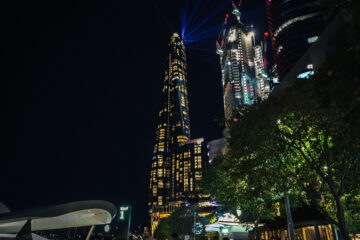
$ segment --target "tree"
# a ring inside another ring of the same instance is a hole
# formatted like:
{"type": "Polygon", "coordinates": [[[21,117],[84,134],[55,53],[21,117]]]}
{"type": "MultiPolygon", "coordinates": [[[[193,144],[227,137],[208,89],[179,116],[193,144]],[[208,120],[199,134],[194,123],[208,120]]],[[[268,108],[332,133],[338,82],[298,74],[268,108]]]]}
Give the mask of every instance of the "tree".
{"type": "MultiPolygon", "coordinates": [[[[258,228],[259,220],[271,219],[275,216],[275,212],[272,206],[273,204],[272,200],[274,197],[274,193],[270,191],[264,191],[264,188],[270,185],[264,185],[260,187],[256,184],[251,184],[252,180],[248,182],[241,180],[246,177],[238,177],[242,174],[247,174],[247,171],[238,171],[238,169],[227,164],[232,164],[232,157],[228,154],[226,155],[218,155],[213,161],[211,166],[206,169],[202,183],[202,187],[205,192],[211,193],[214,198],[226,206],[228,211],[234,213],[236,216],[236,210],[241,210],[241,215],[238,217],[242,224],[252,224],[255,226],[255,230],[257,234],[257,239],[260,239],[258,228]]],[[[253,177],[255,176],[247,175],[247,177],[253,177]]]]}
{"type": "MultiPolygon", "coordinates": [[[[360,93],[359,68],[353,65],[360,62],[360,55],[353,40],[349,41],[342,39],[341,44],[335,45],[334,49],[321,69],[311,78],[295,82],[293,86],[270,98],[266,101],[249,106],[234,114],[238,121],[230,123],[229,153],[223,159],[220,170],[213,170],[225,181],[216,183],[223,191],[216,190],[216,185],[208,190],[222,201],[232,200],[245,209],[252,209],[251,205],[258,205],[256,196],[263,200],[268,199],[273,201],[280,196],[283,191],[288,191],[293,196],[305,203],[316,206],[328,219],[332,223],[338,227],[343,238],[349,239],[347,223],[352,226],[358,224],[358,214],[355,210],[359,210],[360,180],[359,176],[360,164],[360,93]],[[237,196],[232,196],[235,191],[237,196]]],[[[210,166],[214,168],[219,166],[210,166]]]]}
{"type": "Polygon", "coordinates": [[[270,203],[276,201],[285,190],[301,202],[315,206],[334,224],[339,228],[342,238],[349,239],[348,230],[353,233],[359,231],[360,185],[360,171],[360,70],[358,66],[360,61],[360,40],[359,1],[346,1],[332,0],[335,4],[334,12],[347,7],[347,28],[334,39],[333,49],[322,68],[311,78],[295,82],[293,86],[284,90],[277,95],[272,95],[268,100],[244,108],[233,114],[238,121],[230,123],[229,153],[220,158],[222,162],[211,165],[205,173],[206,189],[220,201],[235,206],[240,206],[250,216],[256,216],[256,206],[263,206],[267,211],[271,210],[270,203]]]}
{"type": "Polygon", "coordinates": [[[205,225],[209,223],[211,219],[211,215],[209,216],[201,217],[197,216],[201,208],[195,206],[191,206],[185,207],[186,206],[179,208],[175,211],[167,218],[161,220],[154,233],[154,237],[159,240],[170,239],[171,234],[176,233],[180,236],[188,235],[193,237],[194,231],[197,235],[197,239],[200,239],[205,236],[205,225]],[[194,224],[194,213],[196,216],[196,221],[194,224]]]}
{"type": "MultiPolygon", "coordinates": [[[[305,202],[314,204],[339,228],[343,238],[349,239],[345,216],[344,201],[346,196],[353,200],[359,193],[359,187],[357,183],[360,181],[358,173],[360,161],[359,146],[359,135],[354,135],[353,132],[359,132],[359,83],[358,78],[359,70],[351,68],[351,64],[360,60],[358,55],[349,56],[342,47],[335,49],[334,54],[323,68],[313,77],[307,80],[298,81],[290,88],[262,103],[246,108],[235,116],[241,120],[231,123],[230,153],[233,157],[229,162],[240,169],[249,165],[249,175],[259,177],[258,169],[268,169],[260,172],[272,180],[272,174],[277,173],[274,181],[265,180],[279,191],[287,189],[305,202]],[[325,197],[325,201],[321,201],[321,196],[325,197]],[[336,65],[333,58],[336,54],[336,65]]],[[[242,180],[245,176],[239,175],[242,180]]]]}

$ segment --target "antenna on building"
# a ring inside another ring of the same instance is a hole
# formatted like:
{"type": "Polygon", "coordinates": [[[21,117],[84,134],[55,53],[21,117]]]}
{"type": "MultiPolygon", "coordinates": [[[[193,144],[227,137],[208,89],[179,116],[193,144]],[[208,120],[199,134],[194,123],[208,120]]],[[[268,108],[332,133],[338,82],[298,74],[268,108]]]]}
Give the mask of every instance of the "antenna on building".
{"type": "Polygon", "coordinates": [[[227,20],[230,16],[231,15],[227,14],[226,13],[224,23],[222,28],[221,30],[218,38],[219,38],[221,33],[222,33],[221,46],[222,47],[224,43],[226,30],[227,20]]]}
{"type": "Polygon", "coordinates": [[[264,42],[263,46],[263,50],[264,62],[265,71],[267,74],[267,64],[268,66],[267,57],[267,38],[269,37],[269,33],[267,32],[264,33],[264,38],[263,42],[264,42]]]}
{"type": "Polygon", "coordinates": [[[238,8],[235,4],[233,0],[232,3],[233,9],[232,14],[233,14],[235,15],[239,23],[241,19],[241,13],[239,9],[242,3],[242,0],[241,0],[238,5],[238,8]]]}
{"type": "Polygon", "coordinates": [[[217,39],[216,41],[216,50],[217,54],[222,55],[223,51],[223,50],[218,41],[217,39]]]}

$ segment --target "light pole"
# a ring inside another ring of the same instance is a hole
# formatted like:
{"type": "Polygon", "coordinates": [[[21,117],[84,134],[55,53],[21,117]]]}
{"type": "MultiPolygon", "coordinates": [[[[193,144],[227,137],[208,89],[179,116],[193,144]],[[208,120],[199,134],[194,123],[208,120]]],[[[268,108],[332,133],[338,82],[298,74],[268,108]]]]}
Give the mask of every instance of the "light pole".
{"type": "Polygon", "coordinates": [[[294,226],[292,217],[291,212],[289,198],[287,191],[286,190],[284,194],[285,196],[285,207],[287,219],[288,230],[288,234],[289,240],[295,240],[294,230],[294,226]]]}
{"type": "Polygon", "coordinates": [[[195,240],[196,230],[196,212],[194,212],[194,240],[195,240]]]}

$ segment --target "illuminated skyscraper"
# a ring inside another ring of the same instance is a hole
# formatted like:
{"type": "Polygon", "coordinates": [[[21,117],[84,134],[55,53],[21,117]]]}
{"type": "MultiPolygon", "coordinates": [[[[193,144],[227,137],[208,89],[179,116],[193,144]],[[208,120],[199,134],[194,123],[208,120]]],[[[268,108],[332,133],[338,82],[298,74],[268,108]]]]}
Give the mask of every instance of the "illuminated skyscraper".
{"type": "MultiPolygon", "coordinates": [[[[220,57],[220,61],[222,72],[222,77],[223,95],[225,119],[225,126],[228,127],[228,124],[234,112],[239,111],[245,105],[250,105],[257,101],[267,98],[270,92],[270,84],[266,69],[267,63],[264,57],[264,53],[266,49],[266,42],[264,41],[259,45],[255,45],[255,35],[253,30],[253,26],[249,27],[245,26],[241,20],[241,14],[239,8],[232,2],[233,8],[232,14],[234,15],[233,20],[227,13],[223,26],[221,43],[217,42],[217,53],[220,57]]],[[[209,156],[209,163],[219,154],[224,154],[227,152],[229,133],[229,129],[224,129],[222,138],[213,140],[208,142],[209,156]]]]}
{"type": "Polygon", "coordinates": [[[190,140],[189,108],[188,103],[187,78],[187,73],[185,47],[184,42],[178,34],[174,33],[169,44],[169,51],[167,69],[165,73],[162,90],[162,107],[159,112],[157,129],[150,176],[150,190],[149,203],[152,232],[160,219],[168,216],[175,209],[186,202],[190,203],[198,201],[201,196],[198,191],[196,182],[201,180],[201,171],[203,164],[203,138],[190,140]]]}
{"type": "Polygon", "coordinates": [[[244,105],[251,105],[257,100],[266,98],[269,92],[269,85],[266,74],[265,67],[266,63],[263,58],[263,46],[255,45],[255,35],[251,25],[251,27],[245,26],[240,19],[240,10],[233,4],[233,13],[235,17],[230,25],[230,29],[227,31],[227,24],[229,15],[226,16],[223,34],[223,38],[221,44],[217,42],[217,53],[219,54],[222,68],[222,79],[224,103],[225,115],[225,119],[229,120],[233,113],[244,105]]]}

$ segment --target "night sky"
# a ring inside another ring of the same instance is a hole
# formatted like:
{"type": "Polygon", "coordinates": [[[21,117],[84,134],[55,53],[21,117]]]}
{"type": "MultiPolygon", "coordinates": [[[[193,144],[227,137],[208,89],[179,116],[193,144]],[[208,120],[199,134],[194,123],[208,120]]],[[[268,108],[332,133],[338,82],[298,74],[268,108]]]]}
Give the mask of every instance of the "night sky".
{"type": "MultiPolygon", "coordinates": [[[[2,97],[1,117],[0,198],[12,211],[73,201],[98,199],[111,201],[115,204],[127,202],[134,206],[134,225],[147,224],[147,209],[148,179],[154,140],[157,114],[160,107],[160,94],[167,54],[167,46],[173,31],[181,32],[185,22],[188,26],[187,34],[200,23],[204,23],[188,37],[196,42],[189,43],[187,52],[188,66],[188,82],[191,129],[192,138],[205,137],[208,141],[222,136],[218,120],[223,118],[222,92],[219,59],[215,52],[215,45],[225,13],[230,12],[230,1],[210,0],[175,0],[123,1],[119,0],[97,1],[41,1],[15,0],[0,2],[1,34],[1,66],[0,70],[2,97]],[[191,12],[195,13],[190,21],[191,12]]],[[[260,37],[267,27],[263,0],[244,0],[242,20],[247,24],[253,23],[256,28],[256,35],[260,37]]]]}

